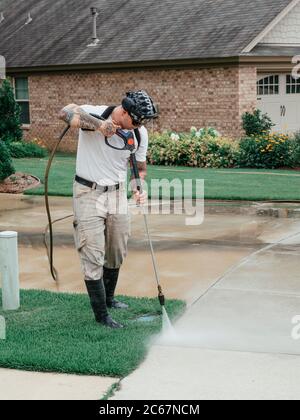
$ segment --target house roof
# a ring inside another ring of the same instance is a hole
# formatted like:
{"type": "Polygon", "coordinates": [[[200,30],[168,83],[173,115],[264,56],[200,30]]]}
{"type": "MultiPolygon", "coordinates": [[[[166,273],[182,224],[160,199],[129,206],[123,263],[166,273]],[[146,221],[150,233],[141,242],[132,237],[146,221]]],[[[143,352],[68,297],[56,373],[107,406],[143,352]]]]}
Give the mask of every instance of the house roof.
{"type": "Polygon", "coordinates": [[[300,54],[300,47],[284,46],[260,45],[257,45],[250,53],[245,54],[245,56],[266,57],[273,57],[277,56],[286,57],[290,57],[299,56],[300,54]]]}
{"type": "Polygon", "coordinates": [[[290,4],[291,0],[124,0],[15,0],[12,4],[11,0],[0,0],[0,12],[4,13],[5,20],[0,24],[0,54],[5,56],[8,68],[21,68],[97,64],[127,64],[181,60],[235,57],[242,55],[243,49],[290,4]],[[92,21],[90,6],[97,6],[100,11],[97,21],[99,44],[95,47],[87,47],[92,38],[92,21]],[[29,11],[33,20],[29,25],[24,25],[29,11]]]}

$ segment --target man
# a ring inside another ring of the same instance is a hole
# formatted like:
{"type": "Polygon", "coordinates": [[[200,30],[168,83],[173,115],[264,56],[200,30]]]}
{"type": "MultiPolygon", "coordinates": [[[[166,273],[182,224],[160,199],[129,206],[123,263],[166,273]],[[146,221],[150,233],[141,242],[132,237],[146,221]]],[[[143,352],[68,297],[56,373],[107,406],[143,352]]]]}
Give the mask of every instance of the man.
{"type": "MultiPolygon", "coordinates": [[[[112,147],[122,147],[122,140],[115,134],[117,129],[134,130],[136,146],[136,156],[141,179],[146,177],[146,156],[148,145],[148,133],[143,124],[158,116],[158,111],[150,96],[145,91],[127,92],[120,106],[114,107],[85,105],[81,106],[73,104],[67,106],[60,111],[59,118],[68,123],[71,127],[80,129],[76,168],[76,174],[73,190],[74,224],[74,234],[76,246],[80,256],[82,269],[92,308],[97,322],[111,328],[124,328],[121,324],[113,320],[109,314],[107,308],[125,309],[129,306],[114,299],[114,294],[118,279],[120,268],[127,253],[127,244],[130,233],[130,222],[128,209],[126,185],[128,162],[130,154],[128,150],[117,150],[112,147]],[[92,115],[104,118],[104,120],[99,119],[92,115]]],[[[137,203],[144,204],[146,196],[134,190],[134,197],[137,203]]]]}

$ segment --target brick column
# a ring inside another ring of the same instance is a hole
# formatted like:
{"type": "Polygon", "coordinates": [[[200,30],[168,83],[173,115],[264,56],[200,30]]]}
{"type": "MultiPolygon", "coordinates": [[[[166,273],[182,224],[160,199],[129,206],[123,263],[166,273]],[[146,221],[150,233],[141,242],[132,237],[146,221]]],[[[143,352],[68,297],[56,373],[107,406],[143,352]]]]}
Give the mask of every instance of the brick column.
{"type": "Polygon", "coordinates": [[[246,112],[251,112],[257,108],[257,70],[255,66],[246,66],[248,67],[241,66],[239,69],[239,116],[241,123],[240,130],[238,133],[238,137],[244,134],[242,127],[242,115],[246,112]]]}

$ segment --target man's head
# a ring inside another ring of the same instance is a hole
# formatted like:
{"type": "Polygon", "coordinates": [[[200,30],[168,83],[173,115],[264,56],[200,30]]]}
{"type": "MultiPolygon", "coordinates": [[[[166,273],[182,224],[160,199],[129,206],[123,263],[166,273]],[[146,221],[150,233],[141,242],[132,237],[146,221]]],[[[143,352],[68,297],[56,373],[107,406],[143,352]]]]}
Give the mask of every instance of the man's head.
{"type": "Polygon", "coordinates": [[[151,97],[143,90],[132,92],[127,92],[126,97],[122,100],[122,104],[118,111],[117,110],[119,123],[124,129],[131,129],[136,128],[140,126],[153,119],[158,117],[158,110],[151,97]]]}

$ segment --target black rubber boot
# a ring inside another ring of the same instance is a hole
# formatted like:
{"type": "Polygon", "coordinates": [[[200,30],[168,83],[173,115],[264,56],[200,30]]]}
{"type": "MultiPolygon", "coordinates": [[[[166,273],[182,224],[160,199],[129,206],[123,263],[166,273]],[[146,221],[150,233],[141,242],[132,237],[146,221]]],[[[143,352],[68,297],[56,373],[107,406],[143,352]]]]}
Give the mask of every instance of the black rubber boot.
{"type": "Polygon", "coordinates": [[[91,305],[97,322],[102,324],[110,328],[123,328],[123,325],[113,320],[108,313],[107,308],[106,301],[106,297],[104,285],[102,278],[101,280],[85,280],[86,285],[90,300],[91,305]]]}
{"type": "Polygon", "coordinates": [[[106,294],[106,301],[107,307],[115,309],[127,309],[128,307],[129,306],[124,303],[120,302],[115,299],[114,300],[114,295],[118,280],[119,274],[120,269],[111,269],[104,267],[103,270],[103,277],[106,294]]]}

